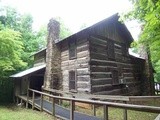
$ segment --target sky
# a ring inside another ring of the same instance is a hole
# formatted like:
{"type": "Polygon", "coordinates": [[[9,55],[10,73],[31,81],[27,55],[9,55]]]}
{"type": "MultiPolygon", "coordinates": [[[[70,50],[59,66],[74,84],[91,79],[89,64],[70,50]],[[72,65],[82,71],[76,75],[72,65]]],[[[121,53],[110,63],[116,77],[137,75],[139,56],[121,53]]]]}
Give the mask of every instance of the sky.
{"type": "MultiPolygon", "coordinates": [[[[69,29],[74,33],[80,30],[81,26],[85,23],[88,27],[89,26],[110,16],[118,12],[121,13],[125,12],[131,9],[132,7],[131,3],[127,0],[1,0],[4,5],[9,5],[15,8],[21,13],[30,13],[33,17],[34,22],[32,27],[36,30],[38,30],[40,26],[47,24],[51,18],[60,17],[64,22],[69,29]]],[[[133,21],[133,22],[126,23],[126,24],[130,31],[133,37],[136,39],[139,32],[139,27],[137,23],[138,22],[133,21]]]]}

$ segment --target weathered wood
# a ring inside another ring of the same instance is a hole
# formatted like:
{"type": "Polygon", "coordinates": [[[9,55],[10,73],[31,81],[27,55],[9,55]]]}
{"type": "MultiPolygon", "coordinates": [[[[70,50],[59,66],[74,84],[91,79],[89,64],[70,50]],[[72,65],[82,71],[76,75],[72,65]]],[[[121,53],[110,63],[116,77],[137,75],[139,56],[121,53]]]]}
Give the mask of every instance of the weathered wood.
{"type": "Polygon", "coordinates": [[[34,109],[35,103],[34,105],[35,101],[35,92],[33,90],[32,97],[32,109],[34,109]]]}
{"type": "Polygon", "coordinates": [[[80,68],[82,69],[77,69],[77,73],[78,77],[80,75],[89,75],[90,73],[88,68],[80,68]]]}
{"type": "Polygon", "coordinates": [[[97,53],[99,52],[94,52],[92,51],[91,50],[90,55],[92,59],[104,60],[108,60],[108,56],[104,53],[101,52],[97,53]]]}
{"type": "Polygon", "coordinates": [[[56,99],[52,98],[52,115],[55,116],[55,100],[56,99]]]}
{"type": "Polygon", "coordinates": [[[92,105],[93,109],[93,115],[96,116],[96,106],[94,105],[92,105]]]}
{"type": "Polygon", "coordinates": [[[103,108],[104,110],[104,120],[108,120],[109,116],[108,118],[109,112],[108,114],[108,109],[107,105],[102,106],[105,108],[103,108]]]}
{"type": "Polygon", "coordinates": [[[29,100],[29,92],[27,88],[27,99],[26,104],[26,108],[28,108],[29,100]]]}
{"type": "Polygon", "coordinates": [[[103,39],[96,38],[95,36],[91,36],[90,39],[91,43],[102,45],[106,45],[107,43],[107,41],[103,39]]]}
{"type": "Polygon", "coordinates": [[[105,84],[103,85],[92,85],[92,90],[93,94],[95,92],[105,91],[110,90],[113,88],[111,84],[105,84]]]}
{"type": "Polygon", "coordinates": [[[75,102],[72,100],[70,100],[70,120],[74,120],[74,114],[75,106],[75,102]]]}
{"type": "Polygon", "coordinates": [[[43,111],[43,94],[41,94],[40,103],[40,111],[43,111]]]}
{"type": "Polygon", "coordinates": [[[89,82],[90,80],[90,75],[79,75],[81,76],[77,76],[77,81],[84,81],[89,82]]]}
{"type": "Polygon", "coordinates": [[[93,79],[106,78],[111,78],[111,72],[91,72],[91,78],[93,79]]]}
{"type": "MultiPolygon", "coordinates": [[[[127,120],[127,109],[124,109],[123,114],[123,120],[127,120]]],[[[124,101],[125,104],[128,104],[126,103],[128,102],[124,101]]]]}
{"type": "MultiPolygon", "coordinates": [[[[57,99],[68,100],[68,101],[72,101],[72,105],[74,101],[79,102],[85,103],[99,105],[107,105],[109,107],[123,108],[124,109],[126,108],[128,110],[133,110],[146,112],[159,113],[160,113],[160,107],[151,106],[137,105],[128,104],[120,103],[109,102],[99,101],[89,100],[83,99],[71,98],[58,96],[54,96],[46,93],[31,89],[29,89],[30,91],[45,95],[46,96],[57,99]]],[[[158,97],[160,96],[155,96],[158,97]]],[[[121,97],[123,97],[122,95],[121,97]]],[[[152,97],[151,95],[150,97],[152,97]]],[[[73,110],[73,107],[72,108],[73,110]]]]}
{"type": "Polygon", "coordinates": [[[113,88],[107,91],[103,91],[93,93],[96,95],[123,95],[123,93],[121,91],[124,89],[113,89],[113,88]]]}
{"type": "Polygon", "coordinates": [[[77,46],[77,53],[84,51],[88,51],[88,47],[89,48],[87,43],[83,44],[85,45],[77,46]]]}
{"type": "Polygon", "coordinates": [[[99,78],[97,79],[92,79],[92,83],[93,87],[95,85],[101,85],[108,84],[112,84],[112,78],[99,78]]]}

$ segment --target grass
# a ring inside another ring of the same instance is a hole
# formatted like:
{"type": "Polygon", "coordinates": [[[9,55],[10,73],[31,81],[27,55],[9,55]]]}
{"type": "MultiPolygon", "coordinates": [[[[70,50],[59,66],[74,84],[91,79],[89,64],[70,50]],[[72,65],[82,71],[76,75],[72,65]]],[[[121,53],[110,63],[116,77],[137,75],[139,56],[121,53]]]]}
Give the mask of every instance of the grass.
{"type": "Polygon", "coordinates": [[[18,107],[14,105],[0,105],[0,120],[55,120],[54,117],[46,113],[37,111],[35,109],[34,111],[31,109],[27,109],[18,107]]]}
{"type": "MultiPolygon", "coordinates": [[[[159,115],[155,113],[143,112],[135,111],[131,110],[129,110],[127,111],[128,115],[128,120],[153,120],[159,115]]],[[[109,107],[109,120],[123,120],[123,109],[109,107]]],[[[146,105],[159,106],[160,108],[160,102],[159,100],[155,101],[157,100],[153,101],[143,102],[133,103],[136,104],[146,105]]],[[[77,111],[91,115],[93,114],[93,111],[89,109],[85,109],[78,107],[76,107],[76,109],[77,111]]],[[[103,119],[103,107],[97,107],[96,110],[96,115],[101,118],[103,119]]]]}

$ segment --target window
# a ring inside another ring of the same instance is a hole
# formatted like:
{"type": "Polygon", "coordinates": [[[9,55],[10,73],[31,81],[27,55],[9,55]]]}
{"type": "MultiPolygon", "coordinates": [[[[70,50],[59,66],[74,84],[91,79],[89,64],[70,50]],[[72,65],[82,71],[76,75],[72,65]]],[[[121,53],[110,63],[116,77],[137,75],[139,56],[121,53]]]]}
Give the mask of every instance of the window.
{"type": "Polygon", "coordinates": [[[108,58],[115,59],[114,45],[114,42],[110,40],[108,40],[107,45],[107,52],[108,58]]]}
{"type": "Polygon", "coordinates": [[[73,59],[76,58],[76,44],[75,40],[71,40],[69,43],[69,59],[73,59]]]}
{"type": "Polygon", "coordinates": [[[119,84],[119,78],[118,71],[117,70],[113,70],[112,73],[112,84],[115,85],[119,84]]]}
{"type": "Polygon", "coordinates": [[[76,90],[76,75],[75,71],[69,71],[69,90],[76,90]]]}

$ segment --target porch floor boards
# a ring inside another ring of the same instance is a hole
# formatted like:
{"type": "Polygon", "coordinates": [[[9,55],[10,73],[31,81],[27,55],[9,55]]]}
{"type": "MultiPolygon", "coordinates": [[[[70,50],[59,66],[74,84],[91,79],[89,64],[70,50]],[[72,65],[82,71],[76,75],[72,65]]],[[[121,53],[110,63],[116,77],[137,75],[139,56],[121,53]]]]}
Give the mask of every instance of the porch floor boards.
{"type": "MultiPolygon", "coordinates": [[[[55,113],[56,117],[58,117],[67,120],[65,119],[69,120],[70,118],[70,110],[59,105],[55,104],[55,113]]],[[[75,111],[74,114],[74,120],[103,120],[94,116],[89,115],[75,111]]],[[[52,103],[49,102],[45,100],[43,100],[43,110],[51,114],[52,114],[52,103]]],[[[35,107],[40,110],[40,98],[35,98],[35,107]]],[[[20,98],[26,102],[27,101],[27,97],[25,96],[19,96],[19,98],[20,98]]],[[[32,101],[33,100],[29,99],[29,104],[33,105],[32,104],[32,101]]]]}

